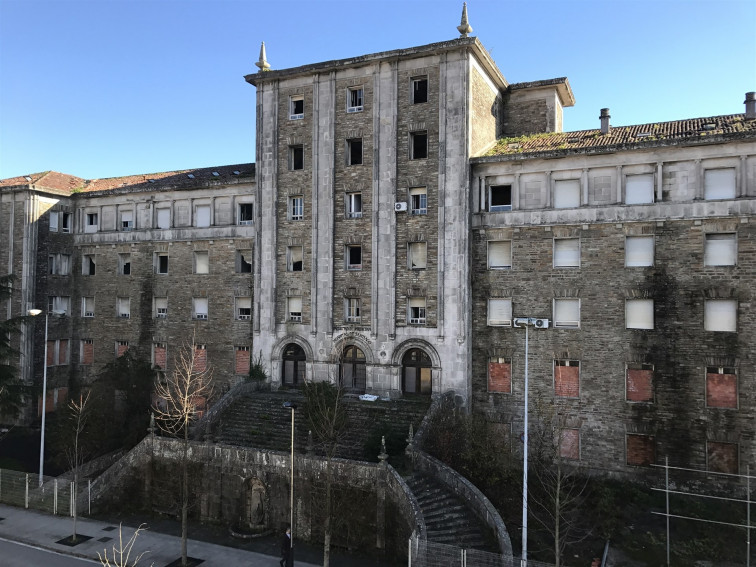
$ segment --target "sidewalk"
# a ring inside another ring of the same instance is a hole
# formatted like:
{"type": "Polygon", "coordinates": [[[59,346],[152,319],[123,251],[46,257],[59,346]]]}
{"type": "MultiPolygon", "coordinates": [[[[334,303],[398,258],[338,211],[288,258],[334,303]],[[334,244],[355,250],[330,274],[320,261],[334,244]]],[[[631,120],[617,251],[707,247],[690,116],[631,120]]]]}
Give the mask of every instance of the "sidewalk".
{"type": "MultiPolygon", "coordinates": [[[[65,516],[54,516],[0,504],[0,539],[21,542],[32,546],[82,558],[97,560],[97,552],[102,553],[107,547],[108,557],[112,556],[112,546],[118,542],[118,525],[81,518],[77,520],[77,534],[92,538],[73,547],[56,542],[71,535],[73,524],[72,518],[65,516]]],[[[279,559],[272,556],[190,539],[188,543],[188,556],[204,560],[201,567],[279,567],[279,559]]],[[[154,563],[155,567],[165,567],[180,557],[180,537],[153,532],[148,529],[139,533],[132,555],[148,550],[139,565],[148,567],[154,563]]],[[[123,539],[127,542],[136,528],[132,526],[123,526],[123,539]]],[[[306,563],[294,560],[296,567],[316,567],[311,563],[306,563]]]]}

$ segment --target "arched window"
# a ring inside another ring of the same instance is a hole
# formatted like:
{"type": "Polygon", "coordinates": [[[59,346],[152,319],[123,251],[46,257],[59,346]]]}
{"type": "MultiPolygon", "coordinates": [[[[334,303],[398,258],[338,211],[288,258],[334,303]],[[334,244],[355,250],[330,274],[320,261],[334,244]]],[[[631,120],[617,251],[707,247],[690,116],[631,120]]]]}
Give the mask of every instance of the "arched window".
{"type": "Polygon", "coordinates": [[[363,351],[355,346],[348,346],[345,349],[340,362],[340,378],[342,388],[352,392],[359,392],[364,393],[366,386],[366,360],[363,351]]]}
{"type": "Polygon", "coordinates": [[[431,369],[432,363],[430,357],[423,350],[415,348],[408,351],[404,356],[402,360],[402,389],[404,393],[411,394],[431,394],[431,369]]]}
{"type": "Polygon", "coordinates": [[[285,348],[282,355],[282,384],[295,387],[303,383],[305,379],[306,359],[306,355],[303,349],[298,345],[294,343],[289,343],[285,348]]]}

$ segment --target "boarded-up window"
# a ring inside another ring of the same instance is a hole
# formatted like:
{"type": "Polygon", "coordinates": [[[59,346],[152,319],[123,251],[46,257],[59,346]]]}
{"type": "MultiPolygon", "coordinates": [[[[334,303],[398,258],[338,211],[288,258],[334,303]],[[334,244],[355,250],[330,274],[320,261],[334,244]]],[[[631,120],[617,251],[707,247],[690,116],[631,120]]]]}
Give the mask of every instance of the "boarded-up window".
{"type": "Polygon", "coordinates": [[[554,192],[554,208],[575,208],[580,206],[581,198],[581,189],[579,180],[560,180],[555,181],[554,192]]]}
{"type": "Polygon", "coordinates": [[[719,169],[706,170],[704,174],[704,199],[734,199],[736,196],[736,176],[734,167],[733,168],[719,169]]]}
{"type": "Polygon", "coordinates": [[[93,364],[94,354],[94,347],[92,339],[82,339],[81,344],[81,364],[88,365],[93,364]]]}
{"type": "Polygon", "coordinates": [[[626,204],[645,204],[654,202],[654,174],[645,174],[643,175],[630,175],[626,177],[625,196],[625,200],[626,204]]]}
{"type": "Polygon", "coordinates": [[[207,352],[206,345],[195,345],[194,353],[194,357],[193,372],[205,372],[207,369],[207,352]]]}
{"type": "Polygon", "coordinates": [[[235,349],[235,374],[240,375],[245,375],[249,374],[250,364],[250,348],[246,346],[237,346],[235,349]]]}
{"type": "Polygon", "coordinates": [[[653,366],[648,364],[628,364],[626,372],[626,399],[630,402],[653,402],[653,366]]]}
{"type": "Polygon", "coordinates": [[[705,238],[704,259],[704,265],[709,266],[718,266],[735,265],[737,256],[736,237],[736,233],[724,233],[720,234],[714,233],[712,234],[706,234],[705,238]]]}
{"type": "Polygon", "coordinates": [[[116,357],[119,357],[123,355],[128,350],[129,346],[129,345],[128,341],[117,341],[116,344],[116,357]]]}
{"type": "Polygon", "coordinates": [[[580,362],[575,360],[555,360],[554,365],[554,377],[555,395],[561,397],[579,397],[580,391],[579,386],[580,362]]]}
{"type": "Polygon", "coordinates": [[[167,365],[167,349],[165,343],[155,343],[153,346],[153,365],[161,370],[165,370],[167,365]]]}
{"type": "Polygon", "coordinates": [[[565,428],[560,430],[560,457],[565,459],[578,460],[580,459],[580,434],[579,429],[573,428],[565,428]]]}
{"type": "Polygon", "coordinates": [[[195,227],[210,227],[210,205],[197,205],[195,208],[195,227]]]}
{"type": "Polygon", "coordinates": [[[733,474],[739,474],[738,444],[734,443],[730,443],[707,441],[707,468],[709,471],[733,474]]]}
{"type": "Polygon", "coordinates": [[[655,441],[653,436],[637,434],[627,434],[626,438],[627,464],[635,466],[647,466],[655,462],[655,441]]]}
{"type": "Polygon", "coordinates": [[[625,244],[625,267],[642,267],[653,266],[654,262],[654,236],[627,236],[625,244]]]}
{"type": "Polygon", "coordinates": [[[63,365],[68,364],[69,356],[69,348],[68,350],[69,341],[66,339],[62,339],[58,341],[58,364],[63,365]]]}
{"type": "Polygon", "coordinates": [[[737,328],[737,300],[715,299],[717,300],[706,300],[704,307],[704,327],[706,331],[729,332],[736,332],[737,328]]]}
{"type": "Polygon", "coordinates": [[[502,269],[511,268],[512,264],[512,250],[511,241],[488,241],[488,269],[502,269]]]}
{"type": "Polygon", "coordinates": [[[736,372],[734,368],[722,367],[707,367],[706,382],[706,402],[708,407],[723,408],[737,408],[738,404],[738,388],[736,372]]]}
{"type": "Polygon", "coordinates": [[[508,298],[492,298],[488,300],[488,319],[487,324],[490,326],[511,326],[512,322],[512,300],[508,298]]]}
{"type": "Polygon", "coordinates": [[[506,358],[494,357],[489,360],[488,373],[488,392],[511,393],[511,360],[506,358]]]}
{"type": "Polygon", "coordinates": [[[554,239],[554,267],[580,267],[580,243],[579,238],[570,238],[566,239],[554,239]]]}
{"type": "Polygon", "coordinates": [[[56,341],[52,340],[47,341],[46,366],[53,366],[55,362],[56,356],[55,348],[56,346],[56,341]]]}
{"type": "Polygon", "coordinates": [[[654,303],[652,299],[630,299],[626,301],[626,329],[654,329],[654,303]]]}

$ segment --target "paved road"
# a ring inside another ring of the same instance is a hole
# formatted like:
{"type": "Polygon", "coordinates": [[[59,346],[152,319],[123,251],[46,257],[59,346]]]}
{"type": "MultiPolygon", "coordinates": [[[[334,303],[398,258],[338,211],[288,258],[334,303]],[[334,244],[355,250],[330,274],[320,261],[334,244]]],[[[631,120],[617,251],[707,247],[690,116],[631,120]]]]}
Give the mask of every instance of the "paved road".
{"type": "Polygon", "coordinates": [[[0,567],[90,567],[100,563],[89,560],[77,558],[31,547],[27,545],[0,539],[0,567]]]}

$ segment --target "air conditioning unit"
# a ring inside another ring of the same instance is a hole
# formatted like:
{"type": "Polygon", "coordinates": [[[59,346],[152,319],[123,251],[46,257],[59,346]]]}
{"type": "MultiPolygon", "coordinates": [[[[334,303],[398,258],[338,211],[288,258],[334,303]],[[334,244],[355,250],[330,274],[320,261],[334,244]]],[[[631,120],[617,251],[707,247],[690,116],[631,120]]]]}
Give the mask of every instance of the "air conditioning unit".
{"type": "Polygon", "coordinates": [[[550,323],[549,319],[535,319],[534,326],[537,328],[542,328],[544,329],[549,328],[549,323],[550,323]]]}
{"type": "Polygon", "coordinates": [[[395,203],[395,212],[406,212],[408,207],[406,202],[399,202],[395,203]]]}

